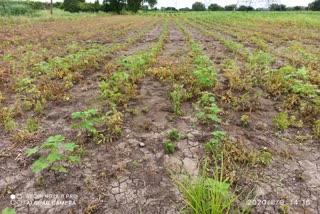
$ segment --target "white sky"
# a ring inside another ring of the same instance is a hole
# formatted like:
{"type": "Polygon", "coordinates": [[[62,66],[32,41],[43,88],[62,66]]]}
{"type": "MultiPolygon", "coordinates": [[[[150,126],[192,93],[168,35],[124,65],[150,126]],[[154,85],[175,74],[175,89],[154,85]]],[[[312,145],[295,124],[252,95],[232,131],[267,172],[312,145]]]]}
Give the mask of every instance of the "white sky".
{"type": "MultiPolygon", "coordinates": [[[[187,7],[191,8],[193,3],[197,1],[197,0],[158,0],[158,4],[155,7],[159,8],[164,7],[171,7],[182,8],[187,7]]],[[[281,4],[284,4],[288,6],[306,6],[310,3],[314,1],[315,0],[280,0],[281,4]]],[[[238,0],[198,0],[199,1],[205,3],[207,3],[206,2],[210,4],[212,3],[216,3],[222,6],[224,6],[232,4],[236,4],[238,0]]],[[[260,0],[255,0],[258,1],[260,0]]]]}

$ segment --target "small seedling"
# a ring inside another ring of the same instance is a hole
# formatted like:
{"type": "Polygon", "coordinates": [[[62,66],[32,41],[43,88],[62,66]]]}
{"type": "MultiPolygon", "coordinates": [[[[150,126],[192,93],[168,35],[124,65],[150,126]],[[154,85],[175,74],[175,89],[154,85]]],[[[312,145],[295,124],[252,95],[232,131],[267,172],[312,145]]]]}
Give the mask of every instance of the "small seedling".
{"type": "Polygon", "coordinates": [[[289,210],[289,205],[287,204],[283,204],[285,205],[280,206],[279,211],[281,214],[289,214],[290,210],[289,212],[290,208],[289,210]]]}
{"type": "Polygon", "coordinates": [[[138,113],[137,109],[133,108],[128,110],[131,115],[136,116],[138,115],[138,113]]]}
{"type": "Polygon", "coordinates": [[[319,120],[315,121],[315,122],[313,126],[313,132],[315,136],[320,137],[320,120],[319,120]]]}
{"type": "Polygon", "coordinates": [[[170,116],[167,118],[168,122],[174,122],[174,117],[172,116],[170,116]]]}
{"type": "Polygon", "coordinates": [[[271,153],[267,151],[264,151],[260,153],[260,160],[263,164],[267,165],[271,163],[269,162],[271,162],[273,158],[272,159],[272,155],[271,153]]]}
{"type": "Polygon", "coordinates": [[[171,130],[168,134],[168,138],[173,141],[175,141],[179,140],[180,136],[179,131],[175,129],[173,130],[171,130]]]}
{"type": "Polygon", "coordinates": [[[74,156],[70,154],[78,146],[74,143],[64,143],[65,137],[61,135],[55,135],[57,136],[52,136],[47,139],[41,146],[37,146],[33,148],[26,151],[27,156],[30,156],[34,154],[44,150],[48,155],[46,156],[42,156],[32,164],[32,171],[36,173],[45,169],[49,168],[52,170],[66,173],[67,169],[62,165],[67,162],[76,163],[80,163],[80,159],[78,156],[74,156]]]}
{"type": "Polygon", "coordinates": [[[275,116],[275,117],[273,121],[273,123],[276,129],[280,130],[281,131],[282,131],[288,128],[290,124],[288,118],[288,113],[286,112],[282,112],[275,116]]]}
{"type": "Polygon", "coordinates": [[[142,112],[144,113],[148,113],[149,112],[149,108],[148,107],[144,107],[143,109],[142,107],[142,112]]]}
{"type": "Polygon", "coordinates": [[[132,168],[137,168],[138,166],[138,162],[137,161],[133,161],[132,164],[132,168]]]}
{"type": "Polygon", "coordinates": [[[301,120],[297,121],[296,117],[295,116],[291,116],[289,122],[291,127],[302,128],[303,126],[303,121],[301,120]]]}
{"type": "Polygon", "coordinates": [[[167,140],[165,143],[165,149],[167,153],[171,153],[170,154],[175,152],[175,147],[172,142],[171,140],[167,140]]]}
{"type": "Polygon", "coordinates": [[[244,127],[248,127],[250,123],[250,119],[248,115],[246,114],[244,115],[242,115],[241,118],[241,122],[244,127]]]}

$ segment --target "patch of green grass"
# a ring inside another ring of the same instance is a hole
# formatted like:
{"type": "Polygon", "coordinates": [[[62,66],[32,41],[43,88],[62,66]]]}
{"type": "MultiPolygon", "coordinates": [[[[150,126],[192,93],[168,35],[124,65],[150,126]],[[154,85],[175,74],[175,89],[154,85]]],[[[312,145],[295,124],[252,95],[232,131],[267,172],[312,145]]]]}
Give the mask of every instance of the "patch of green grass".
{"type": "MultiPolygon", "coordinates": [[[[178,177],[174,175],[174,180],[176,184],[182,193],[183,197],[185,201],[186,205],[185,213],[200,214],[208,214],[206,213],[215,214],[238,213],[249,213],[250,207],[240,208],[237,203],[237,201],[242,194],[242,193],[239,194],[231,190],[230,184],[222,178],[223,164],[223,160],[220,166],[216,166],[213,178],[207,176],[207,163],[205,163],[201,174],[197,177],[192,177],[188,175],[183,175],[178,177]]],[[[248,200],[249,194],[244,200],[244,201],[248,200]]]]}

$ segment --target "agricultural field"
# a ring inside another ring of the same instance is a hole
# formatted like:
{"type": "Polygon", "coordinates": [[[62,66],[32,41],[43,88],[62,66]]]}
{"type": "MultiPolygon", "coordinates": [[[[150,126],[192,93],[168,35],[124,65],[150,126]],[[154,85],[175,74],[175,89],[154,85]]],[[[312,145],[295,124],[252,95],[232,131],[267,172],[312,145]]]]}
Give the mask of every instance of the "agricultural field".
{"type": "Polygon", "coordinates": [[[0,203],[0,210],[14,208],[16,213],[101,213],[105,214],[136,213],[298,213],[313,214],[320,213],[320,35],[320,13],[306,12],[229,12],[153,13],[117,16],[107,15],[79,15],[51,18],[0,18],[0,203]]]}

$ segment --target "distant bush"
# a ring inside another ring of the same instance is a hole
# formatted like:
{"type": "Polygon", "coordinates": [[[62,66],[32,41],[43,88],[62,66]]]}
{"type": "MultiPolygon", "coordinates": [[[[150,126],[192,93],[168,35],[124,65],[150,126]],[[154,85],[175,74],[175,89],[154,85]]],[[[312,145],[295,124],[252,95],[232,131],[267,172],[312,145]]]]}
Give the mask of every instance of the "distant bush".
{"type": "Polygon", "coordinates": [[[43,10],[48,9],[50,8],[50,4],[49,3],[41,2],[32,1],[28,1],[27,3],[26,1],[26,5],[27,5],[33,9],[34,10],[43,10]]]}
{"type": "Polygon", "coordinates": [[[286,5],[282,4],[271,4],[269,8],[270,11],[286,11],[287,10],[286,5]]]}
{"type": "Polygon", "coordinates": [[[11,16],[9,15],[15,16],[32,14],[34,11],[31,7],[24,2],[0,2],[0,16],[11,16]]]}
{"type": "Polygon", "coordinates": [[[64,10],[69,12],[76,13],[74,12],[79,12],[80,10],[80,2],[77,0],[64,0],[63,5],[64,3],[64,10]]]}
{"type": "Polygon", "coordinates": [[[96,3],[87,3],[83,2],[79,3],[79,10],[83,12],[100,12],[98,11],[102,10],[102,6],[100,5],[98,1],[94,2],[96,3]]]}
{"type": "Polygon", "coordinates": [[[225,10],[228,11],[234,11],[236,9],[237,5],[233,4],[231,5],[229,5],[225,6],[225,10]]]}
{"type": "Polygon", "coordinates": [[[236,10],[241,11],[253,11],[254,9],[254,8],[250,6],[245,6],[243,5],[241,6],[236,10]]]}
{"type": "Polygon", "coordinates": [[[209,11],[222,11],[225,9],[223,7],[217,4],[210,4],[208,8],[209,11]]]}
{"type": "Polygon", "coordinates": [[[180,8],[179,11],[191,11],[191,9],[187,7],[183,8],[180,8]]]}
{"type": "Polygon", "coordinates": [[[32,14],[35,12],[39,10],[43,10],[51,8],[49,3],[32,1],[0,1],[0,16],[8,16],[13,15],[11,16],[28,15],[32,14]]]}

